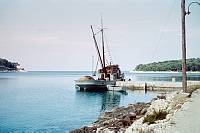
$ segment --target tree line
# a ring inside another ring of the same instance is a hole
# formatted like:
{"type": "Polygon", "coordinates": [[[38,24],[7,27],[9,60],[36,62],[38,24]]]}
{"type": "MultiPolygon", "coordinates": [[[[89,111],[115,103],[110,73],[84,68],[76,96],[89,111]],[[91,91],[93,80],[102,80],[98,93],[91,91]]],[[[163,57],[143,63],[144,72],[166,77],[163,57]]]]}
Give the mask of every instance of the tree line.
{"type": "Polygon", "coordinates": [[[0,58],[0,71],[9,70],[18,70],[17,66],[20,64],[16,63],[10,62],[8,60],[0,58]]]}
{"type": "MultiPolygon", "coordinates": [[[[181,71],[182,69],[182,60],[167,60],[169,61],[156,62],[145,64],[140,64],[135,67],[135,70],[138,71],[181,71]]],[[[187,67],[187,71],[200,71],[200,58],[191,58],[186,60],[187,67]]]]}

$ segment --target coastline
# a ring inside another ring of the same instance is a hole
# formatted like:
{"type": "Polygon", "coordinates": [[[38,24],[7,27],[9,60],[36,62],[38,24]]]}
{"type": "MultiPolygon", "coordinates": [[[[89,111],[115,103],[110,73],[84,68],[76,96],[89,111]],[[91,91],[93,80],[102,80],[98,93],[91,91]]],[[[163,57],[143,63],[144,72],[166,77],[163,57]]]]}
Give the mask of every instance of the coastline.
{"type": "Polygon", "coordinates": [[[151,105],[153,101],[160,99],[164,99],[166,98],[164,94],[160,94],[162,95],[159,95],[155,98],[152,99],[151,102],[146,103],[142,102],[139,102],[134,104],[130,104],[126,107],[117,107],[108,112],[106,112],[102,113],[98,119],[90,125],[82,127],[81,128],[70,131],[70,133],[80,133],[84,132],[101,133],[109,133],[120,132],[124,132],[135,122],[140,119],[144,117],[147,112],[148,109],[151,105]]]}
{"type": "Polygon", "coordinates": [[[3,70],[5,71],[0,71],[0,73],[9,73],[22,72],[28,72],[24,70],[3,70]]]}
{"type": "MultiPolygon", "coordinates": [[[[180,71],[136,71],[133,70],[129,71],[130,73],[137,74],[179,74],[183,73],[180,71]]],[[[200,74],[200,71],[187,71],[187,74],[200,74]]]]}
{"type": "Polygon", "coordinates": [[[193,90],[189,93],[183,93],[182,90],[177,90],[167,94],[158,95],[157,98],[151,99],[153,100],[149,103],[143,103],[129,104],[128,107],[122,107],[116,108],[109,112],[106,112],[99,117],[98,120],[89,126],[82,127],[82,128],[71,131],[70,133],[92,132],[105,133],[112,133],[116,132],[121,133],[125,133],[156,132],[171,132],[173,128],[172,129],[169,127],[173,127],[176,123],[180,123],[180,121],[174,121],[174,116],[176,119],[176,114],[182,110],[183,110],[182,106],[184,107],[186,103],[191,104],[187,101],[190,101],[190,97],[194,97],[192,91],[196,92],[197,91],[193,90]],[[157,114],[160,112],[167,112],[163,119],[160,119],[153,121],[153,123],[144,122],[147,117],[151,115],[157,114]],[[117,124],[117,123],[121,122],[121,125],[117,124]],[[137,106],[140,105],[140,108],[137,108],[137,106]],[[141,104],[143,107],[145,108],[141,108],[141,104]],[[136,108],[132,108],[130,107],[136,107],[136,108]],[[117,117],[117,116],[121,116],[122,117],[117,117]]]}
{"type": "Polygon", "coordinates": [[[111,110],[112,111],[102,113],[98,119],[90,125],[89,126],[85,126],[79,129],[76,129],[69,132],[71,133],[93,132],[91,133],[99,132],[97,133],[106,132],[124,132],[134,121],[139,119],[144,116],[144,115],[149,107],[150,107],[150,103],[139,103],[139,102],[135,104],[130,104],[126,107],[118,107],[111,110]]]}

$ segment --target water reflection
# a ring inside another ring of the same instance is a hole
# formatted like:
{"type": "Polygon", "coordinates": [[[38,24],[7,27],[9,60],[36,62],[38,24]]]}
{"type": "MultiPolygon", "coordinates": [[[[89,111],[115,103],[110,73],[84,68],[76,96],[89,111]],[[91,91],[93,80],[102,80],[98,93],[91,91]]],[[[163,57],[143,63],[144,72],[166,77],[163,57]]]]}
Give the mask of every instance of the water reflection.
{"type": "Polygon", "coordinates": [[[109,91],[105,93],[104,93],[102,97],[101,112],[103,112],[107,110],[110,110],[114,107],[119,106],[121,97],[121,94],[113,91],[109,91]]]}
{"type": "Polygon", "coordinates": [[[76,94],[76,104],[81,103],[79,102],[85,103],[85,106],[89,105],[87,104],[91,105],[91,107],[95,108],[99,108],[99,112],[103,112],[113,109],[115,107],[119,106],[120,104],[121,97],[122,95],[126,95],[129,93],[125,93],[110,91],[104,92],[98,93],[100,92],[87,92],[77,91],[76,94]],[[83,98],[86,97],[88,98],[83,98]]]}

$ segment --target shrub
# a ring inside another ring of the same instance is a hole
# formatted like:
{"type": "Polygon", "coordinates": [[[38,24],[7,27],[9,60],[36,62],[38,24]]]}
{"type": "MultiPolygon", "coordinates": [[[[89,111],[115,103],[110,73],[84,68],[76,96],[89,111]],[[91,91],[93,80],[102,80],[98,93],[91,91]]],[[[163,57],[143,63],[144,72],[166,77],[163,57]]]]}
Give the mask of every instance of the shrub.
{"type": "Polygon", "coordinates": [[[191,85],[193,86],[189,86],[188,89],[188,93],[190,93],[189,96],[190,97],[192,93],[198,89],[200,89],[200,85],[191,85]]]}
{"type": "Polygon", "coordinates": [[[166,115],[169,113],[167,111],[159,110],[159,112],[154,111],[153,114],[149,115],[147,115],[144,119],[143,123],[153,124],[156,122],[154,121],[161,120],[162,120],[166,118],[166,115]]]}

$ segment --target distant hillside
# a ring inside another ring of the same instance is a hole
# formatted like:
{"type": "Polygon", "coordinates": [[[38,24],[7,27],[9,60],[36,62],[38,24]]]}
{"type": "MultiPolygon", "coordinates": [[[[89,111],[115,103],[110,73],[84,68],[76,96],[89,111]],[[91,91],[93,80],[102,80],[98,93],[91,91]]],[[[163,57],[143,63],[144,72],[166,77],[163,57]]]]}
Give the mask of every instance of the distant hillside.
{"type": "Polygon", "coordinates": [[[0,71],[18,71],[23,70],[25,69],[21,67],[19,63],[17,63],[9,62],[9,61],[5,59],[1,59],[0,57],[0,71]]]}
{"type": "MultiPolygon", "coordinates": [[[[140,64],[135,67],[135,70],[138,71],[181,71],[182,69],[182,64],[181,60],[168,60],[170,61],[156,62],[155,62],[147,64],[140,64]]],[[[187,71],[200,71],[200,58],[189,58],[191,59],[187,59],[187,71]]]]}

